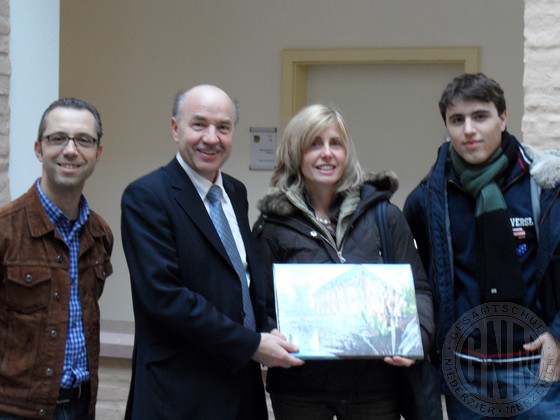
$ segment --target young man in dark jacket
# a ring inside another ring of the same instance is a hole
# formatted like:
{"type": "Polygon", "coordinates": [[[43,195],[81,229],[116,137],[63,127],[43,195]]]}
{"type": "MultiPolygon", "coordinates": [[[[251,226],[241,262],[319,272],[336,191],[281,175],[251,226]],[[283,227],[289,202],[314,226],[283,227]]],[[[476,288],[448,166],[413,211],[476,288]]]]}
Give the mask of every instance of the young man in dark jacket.
{"type": "Polygon", "coordinates": [[[446,381],[447,409],[450,420],[516,415],[520,418],[560,418],[559,372],[560,302],[560,199],[560,153],[538,151],[522,144],[506,130],[507,115],[504,94],[498,83],[482,74],[463,74],[452,80],[443,93],[439,104],[450,141],[441,145],[436,162],[428,175],[408,197],[404,209],[433,288],[436,319],[436,357],[442,364],[442,376],[446,381]]]}

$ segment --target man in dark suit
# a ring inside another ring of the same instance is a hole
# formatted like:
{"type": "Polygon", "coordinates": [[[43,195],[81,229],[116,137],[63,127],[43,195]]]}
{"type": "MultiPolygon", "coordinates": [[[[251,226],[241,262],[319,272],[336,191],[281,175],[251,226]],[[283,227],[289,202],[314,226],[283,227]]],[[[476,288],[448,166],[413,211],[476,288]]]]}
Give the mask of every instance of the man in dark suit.
{"type": "Polygon", "coordinates": [[[132,380],[126,417],[136,419],[267,419],[267,413],[260,365],[290,367],[304,363],[289,353],[298,350],[275,330],[268,334],[262,273],[248,223],[247,191],[243,184],[219,170],[230,154],[237,115],[236,105],[224,91],[214,86],[201,85],[177,94],[171,120],[172,136],[178,147],[178,154],[169,164],[133,182],[126,188],[122,200],[122,239],[130,274],[136,327],[132,380]],[[210,204],[207,194],[215,184],[222,190],[221,203],[243,264],[243,274],[238,275],[210,215],[210,204]],[[248,283],[252,308],[243,307],[243,280],[248,283]],[[247,322],[251,311],[255,321],[247,322]]]}

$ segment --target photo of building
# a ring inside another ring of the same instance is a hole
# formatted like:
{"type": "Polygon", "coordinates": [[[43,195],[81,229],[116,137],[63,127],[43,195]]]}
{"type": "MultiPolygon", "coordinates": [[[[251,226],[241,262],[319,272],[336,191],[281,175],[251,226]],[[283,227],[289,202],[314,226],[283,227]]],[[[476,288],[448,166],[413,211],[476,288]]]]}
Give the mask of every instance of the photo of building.
{"type": "Polygon", "coordinates": [[[409,265],[403,264],[366,265],[340,264],[299,264],[295,265],[277,264],[274,268],[278,325],[281,332],[300,346],[300,356],[309,358],[376,357],[395,355],[419,358],[423,357],[412,275],[409,265]]]}

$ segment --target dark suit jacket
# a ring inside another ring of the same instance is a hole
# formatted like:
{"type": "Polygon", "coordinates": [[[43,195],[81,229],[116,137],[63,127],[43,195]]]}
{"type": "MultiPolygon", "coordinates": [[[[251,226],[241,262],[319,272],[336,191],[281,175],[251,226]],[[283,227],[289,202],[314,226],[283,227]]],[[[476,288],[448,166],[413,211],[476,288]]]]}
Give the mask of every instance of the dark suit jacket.
{"type": "MultiPolygon", "coordinates": [[[[122,241],[130,274],[135,322],[135,338],[132,379],[127,416],[134,419],[266,419],[267,415],[260,366],[250,359],[260,343],[260,334],[242,326],[242,294],[240,282],[201,199],[190,179],[178,162],[174,158],[169,164],[131,183],[122,196],[122,241]]],[[[232,202],[246,249],[251,281],[251,293],[258,331],[267,330],[263,276],[247,218],[248,205],[246,188],[242,183],[223,173],[224,187],[232,202]]]]}

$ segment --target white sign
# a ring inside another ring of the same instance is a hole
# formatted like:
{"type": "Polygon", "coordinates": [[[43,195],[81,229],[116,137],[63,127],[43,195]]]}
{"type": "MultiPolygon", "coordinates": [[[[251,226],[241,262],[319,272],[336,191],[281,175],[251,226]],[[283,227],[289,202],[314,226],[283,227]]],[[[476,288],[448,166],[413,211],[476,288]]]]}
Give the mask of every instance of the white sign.
{"type": "Polygon", "coordinates": [[[250,127],[251,145],[250,170],[273,170],[275,165],[276,139],[276,128],[262,128],[250,127]]]}

